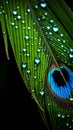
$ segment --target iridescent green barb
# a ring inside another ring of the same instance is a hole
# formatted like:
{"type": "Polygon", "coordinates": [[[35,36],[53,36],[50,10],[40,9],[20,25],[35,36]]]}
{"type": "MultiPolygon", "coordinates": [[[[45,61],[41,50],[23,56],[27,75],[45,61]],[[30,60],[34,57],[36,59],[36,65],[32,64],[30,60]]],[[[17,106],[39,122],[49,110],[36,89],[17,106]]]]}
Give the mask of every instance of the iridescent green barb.
{"type": "Polygon", "coordinates": [[[59,1],[57,0],[39,0],[41,1],[28,0],[24,1],[25,0],[4,0],[0,2],[0,20],[2,28],[5,45],[6,53],[9,60],[8,48],[7,33],[9,38],[15,58],[18,69],[23,80],[28,90],[34,98],[37,104],[40,111],[41,116],[45,123],[48,130],[49,130],[50,126],[49,125],[48,118],[46,117],[50,116],[51,123],[54,130],[60,129],[59,130],[65,129],[64,130],[68,129],[68,130],[73,128],[73,109],[72,111],[73,105],[73,79],[72,81],[73,72],[72,74],[73,68],[73,41],[72,28],[73,14],[64,1],[64,0],[59,1]],[[67,99],[64,93],[63,95],[59,93],[59,96],[57,92],[52,91],[53,87],[53,86],[63,88],[65,86],[69,91],[70,92],[66,92],[67,96],[67,99]],[[56,75],[56,71],[62,83],[58,83],[55,78],[53,78],[53,72],[55,76],[56,75]],[[64,72],[68,73],[69,78],[65,76],[64,72]],[[49,78],[48,80],[48,76],[49,74],[49,78]],[[64,85],[62,86],[60,87],[60,85],[64,85]]]}

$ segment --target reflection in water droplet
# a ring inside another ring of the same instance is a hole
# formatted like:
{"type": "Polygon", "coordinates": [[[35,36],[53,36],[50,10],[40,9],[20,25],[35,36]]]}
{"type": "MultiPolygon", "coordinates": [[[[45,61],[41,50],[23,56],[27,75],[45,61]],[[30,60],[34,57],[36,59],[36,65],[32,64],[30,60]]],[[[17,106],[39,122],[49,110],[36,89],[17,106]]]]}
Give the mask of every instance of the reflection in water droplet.
{"type": "Polygon", "coordinates": [[[23,69],[24,67],[24,70],[27,66],[27,64],[23,62],[21,65],[23,69]]]}
{"type": "Polygon", "coordinates": [[[29,39],[29,35],[25,35],[25,39],[28,40],[29,39]]]}
{"type": "Polygon", "coordinates": [[[40,95],[44,96],[42,95],[44,95],[44,90],[40,90],[40,95]]]}
{"type": "Polygon", "coordinates": [[[40,58],[39,57],[35,57],[34,61],[37,65],[38,64],[40,63],[40,58]]]}
{"type": "Polygon", "coordinates": [[[40,3],[40,5],[43,9],[44,8],[47,6],[47,3],[40,3]]]}
{"type": "Polygon", "coordinates": [[[54,25],[53,27],[53,31],[56,32],[58,32],[58,28],[57,25],[54,25]]]}
{"type": "Polygon", "coordinates": [[[17,11],[15,10],[12,11],[13,15],[17,15],[17,11]]]}

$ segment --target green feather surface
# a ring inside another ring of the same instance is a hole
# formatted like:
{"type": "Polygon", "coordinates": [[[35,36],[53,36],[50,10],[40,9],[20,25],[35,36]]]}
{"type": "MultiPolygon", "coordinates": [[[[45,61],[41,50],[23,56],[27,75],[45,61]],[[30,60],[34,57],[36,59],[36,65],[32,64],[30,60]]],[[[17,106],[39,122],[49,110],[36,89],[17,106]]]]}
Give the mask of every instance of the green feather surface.
{"type": "Polygon", "coordinates": [[[0,20],[2,28],[4,40],[5,42],[5,46],[7,58],[9,59],[7,35],[7,33],[9,38],[15,58],[18,69],[23,80],[28,90],[31,94],[36,102],[42,118],[46,125],[46,129],[50,129],[49,123],[48,121],[48,117],[49,115],[51,121],[52,127],[53,130],[61,129],[65,130],[68,129],[68,130],[73,128],[73,110],[63,107],[59,104],[53,100],[48,92],[46,81],[47,79],[47,72],[50,67],[53,63],[56,67],[60,69],[60,64],[64,64],[65,65],[72,71],[73,71],[73,37],[72,32],[73,32],[72,28],[73,24],[72,25],[73,19],[73,15],[72,11],[68,8],[64,0],[59,1],[57,0],[46,0],[44,3],[40,1],[36,0],[37,1],[31,0],[26,0],[28,1],[20,0],[7,0],[9,1],[3,0],[0,5],[0,20]]]}

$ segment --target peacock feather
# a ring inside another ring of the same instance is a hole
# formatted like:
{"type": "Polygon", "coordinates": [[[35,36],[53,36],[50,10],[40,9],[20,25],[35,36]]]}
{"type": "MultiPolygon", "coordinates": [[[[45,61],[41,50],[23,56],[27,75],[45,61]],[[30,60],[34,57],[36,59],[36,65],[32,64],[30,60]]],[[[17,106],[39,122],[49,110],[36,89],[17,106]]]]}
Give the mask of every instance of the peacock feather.
{"type": "Polygon", "coordinates": [[[36,102],[42,118],[46,126],[46,129],[50,130],[50,127],[48,117],[50,117],[51,124],[53,130],[69,130],[73,129],[73,23],[73,13],[69,7],[67,5],[64,0],[59,1],[57,0],[15,0],[1,0],[0,3],[0,20],[5,44],[6,54],[9,61],[10,59],[8,51],[8,36],[10,41],[11,45],[20,74],[29,92],[36,102]]]}

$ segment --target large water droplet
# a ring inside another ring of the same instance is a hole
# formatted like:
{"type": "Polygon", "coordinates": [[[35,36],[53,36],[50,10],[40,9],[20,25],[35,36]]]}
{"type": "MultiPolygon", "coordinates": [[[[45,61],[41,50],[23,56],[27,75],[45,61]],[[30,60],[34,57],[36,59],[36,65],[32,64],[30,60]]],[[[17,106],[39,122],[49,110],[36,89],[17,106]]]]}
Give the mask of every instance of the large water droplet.
{"type": "Polygon", "coordinates": [[[17,15],[17,11],[15,10],[12,11],[13,15],[17,15]]]}
{"type": "Polygon", "coordinates": [[[25,39],[28,40],[29,39],[29,35],[25,35],[25,39]]]}
{"type": "Polygon", "coordinates": [[[35,57],[34,61],[37,65],[38,64],[40,63],[40,58],[39,57],[35,57]]]}
{"type": "Polygon", "coordinates": [[[40,95],[44,96],[42,95],[44,95],[44,90],[40,90],[40,95]]]}
{"type": "Polygon", "coordinates": [[[44,8],[47,6],[47,3],[43,2],[45,3],[40,3],[40,5],[43,9],[44,8]]]}
{"type": "Polygon", "coordinates": [[[23,62],[21,65],[23,69],[24,67],[24,70],[27,66],[27,64],[23,62]]]}
{"type": "Polygon", "coordinates": [[[54,25],[53,27],[53,31],[56,32],[58,32],[58,28],[57,25],[54,25]]]}

